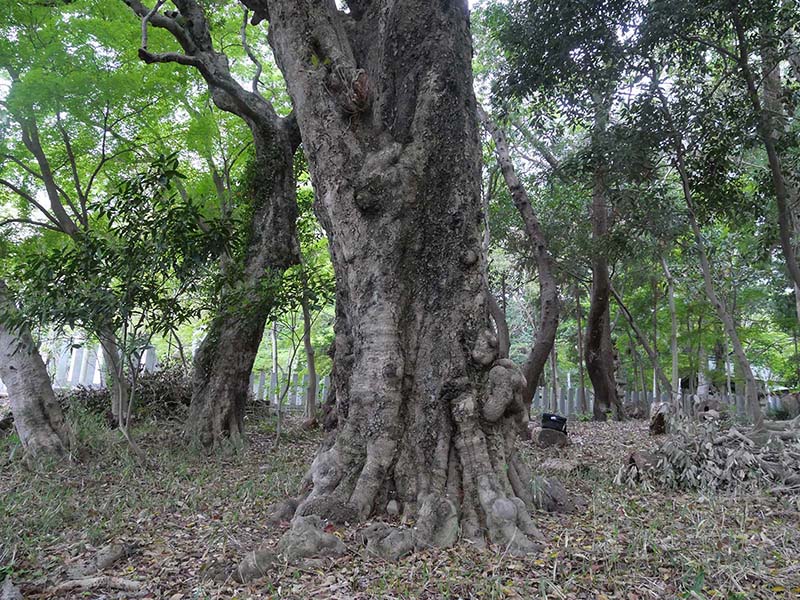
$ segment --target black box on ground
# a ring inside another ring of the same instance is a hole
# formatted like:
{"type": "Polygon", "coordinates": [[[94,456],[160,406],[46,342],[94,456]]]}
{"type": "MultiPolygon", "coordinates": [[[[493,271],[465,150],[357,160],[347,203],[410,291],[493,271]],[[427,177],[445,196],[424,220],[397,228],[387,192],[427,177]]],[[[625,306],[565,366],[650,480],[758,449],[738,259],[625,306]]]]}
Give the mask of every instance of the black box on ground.
{"type": "Polygon", "coordinates": [[[566,426],[567,424],[567,418],[559,415],[547,413],[542,413],[542,428],[553,429],[562,432],[566,434],[567,430],[566,426]]]}

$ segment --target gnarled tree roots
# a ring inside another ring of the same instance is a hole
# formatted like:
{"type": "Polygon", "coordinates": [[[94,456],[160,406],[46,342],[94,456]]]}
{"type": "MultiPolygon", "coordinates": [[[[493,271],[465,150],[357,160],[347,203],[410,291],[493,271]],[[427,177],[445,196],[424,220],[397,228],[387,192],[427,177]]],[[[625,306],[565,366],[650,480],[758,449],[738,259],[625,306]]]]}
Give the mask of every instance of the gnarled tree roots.
{"type": "MultiPolygon", "coordinates": [[[[461,538],[480,545],[488,541],[501,551],[513,554],[524,554],[538,551],[541,537],[528,512],[535,507],[531,473],[514,448],[520,422],[525,416],[523,400],[525,381],[517,367],[508,359],[486,361],[476,350],[471,359],[489,371],[484,389],[477,387],[466,377],[449,382],[441,391],[447,410],[437,427],[422,434],[413,427],[398,427],[402,416],[398,410],[396,422],[383,423],[384,427],[370,435],[348,419],[333,443],[319,451],[306,478],[307,493],[298,506],[287,539],[309,528],[308,516],[312,515],[336,523],[355,523],[373,516],[402,511],[403,521],[414,525],[399,529],[380,522],[372,525],[363,532],[367,550],[387,559],[396,559],[414,549],[451,546],[461,538]]],[[[325,554],[325,538],[317,536],[321,543],[320,554],[325,554]]]]}

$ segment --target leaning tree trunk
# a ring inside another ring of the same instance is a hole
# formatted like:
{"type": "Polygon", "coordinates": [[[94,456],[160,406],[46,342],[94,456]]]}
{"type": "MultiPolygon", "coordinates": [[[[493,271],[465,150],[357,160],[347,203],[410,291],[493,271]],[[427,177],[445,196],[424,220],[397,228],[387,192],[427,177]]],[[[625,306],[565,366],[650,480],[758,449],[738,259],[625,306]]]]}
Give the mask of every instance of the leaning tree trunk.
{"type": "Polygon", "coordinates": [[[54,394],[48,373],[28,328],[21,322],[16,306],[9,296],[5,283],[0,280],[0,377],[6,386],[16,429],[25,452],[34,459],[46,456],[63,457],[70,449],[69,429],[54,394]]]}
{"type": "Polygon", "coordinates": [[[241,273],[227,275],[237,281],[222,294],[220,311],[213,319],[207,335],[195,357],[192,400],[187,430],[190,436],[204,446],[216,446],[228,438],[235,440],[242,435],[243,413],[252,366],[274,298],[275,288],[285,270],[299,260],[299,250],[295,236],[296,205],[293,157],[300,142],[294,117],[280,117],[270,102],[258,93],[258,76],[252,83],[252,91],[245,89],[231,74],[227,56],[214,48],[209,24],[203,7],[195,0],[174,0],[175,10],[160,12],[164,2],[158,2],[151,10],[139,0],[123,0],[142,21],[142,38],[138,56],[147,63],[178,63],[196,68],[206,82],[216,107],[238,116],[247,123],[253,136],[255,152],[251,196],[253,204],[245,253],[241,265],[227,265],[231,269],[241,268],[241,273]],[[148,24],[168,31],[184,52],[153,53],[148,48],[148,24]]]}
{"type": "Polygon", "coordinates": [[[764,430],[764,420],[759,401],[756,381],[730,312],[724,302],[717,294],[703,237],[696,216],[691,179],[686,165],[684,153],[684,143],[672,119],[667,100],[662,91],[658,89],[658,94],[665,119],[671,130],[674,156],[673,161],[680,178],[689,219],[696,243],[707,297],[714,307],[726,333],[731,342],[737,363],[745,380],[746,408],[756,430],[764,430]]]}
{"type": "Polygon", "coordinates": [[[616,302],[618,307],[622,313],[643,349],[644,349],[653,366],[657,380],[661,383],[671,396],[672,394],[672,387],[670,382],[666,377],[660,366],[656,349],[650,345],[645,334],[637,324],[630,311],[624,303],[622,298],[612,285],[610,291],[616,302]]]}
{"type": "MultiPolygon", "coordinates": [[[[284,270],[297,261],[298,253],[294,236],[296,212],[293,166],[294,145],[290,132],[280,128],[265,132],[253,126],[255,145],[255,160],[248,192],[253,202],[253,215],[240,277],[234,285],[223,292],[221,306],[195,356],[193,379],[193,392],[187,428],[189,435],[205,447],[215,446],[227,439],[237,444],[243,434],[244,407],[248,396],[251,371],[262,339],[267,319],[274,305],[275,291],[280,284],[284,270]]],[[[238,268],[229,262],[229,270],[238,268]]]]}
{"type": "Polygon", "coordinates": [[[547,242],[528,195],[517,174],[511,159],[509,147],[504,131],[495,123],[480,105],[478,109],[479,118],[495,142],[495,154],[513,201],[522,218],[526,235],[536,258],[541,301],[539,328],[523,369],[526,380],[526,400],[529,412],[538,383],[545,368],[548,356],[553,352],[560,316],[558,289],[554,274],[554,261],[549,251],[547,242]]]}
{"type": "Polygon", "coordinates": [[[337,284],[336,350],[332,382],[336,393],[338,428],[334,443],[319,452],[308,475],[311,485],[296,512],[352,522],[386,510],[388,501],[396,500],[416,523],[413,540],[417,547],[448,546],[462,537],[482,542],[486,539],[514,552],[532,551],[536,532],[527,509],[531,499],[529,474],[515,452],[516,427],[523,414],[524,377],[511,361],[498,358],[498,344],[488,313],[480,230],[480,147],[471,73],[471,44],[466,1],[350,1],[348,14],[338,10],[333,1],[270,0],[269,39],[293,100],[317,198],[315,209],[328,234],[337,284]]]}

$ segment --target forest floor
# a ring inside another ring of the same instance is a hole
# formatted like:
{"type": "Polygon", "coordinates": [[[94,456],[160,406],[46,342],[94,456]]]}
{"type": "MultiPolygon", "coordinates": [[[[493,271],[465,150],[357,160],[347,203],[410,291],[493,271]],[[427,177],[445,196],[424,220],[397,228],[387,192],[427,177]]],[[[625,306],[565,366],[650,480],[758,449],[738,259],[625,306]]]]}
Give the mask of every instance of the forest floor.
{"type": "MultiPolygon", "coordinates": [[[[84,449],[74,465],[37,471],[27,470],[19,460],[0,467],[0,583],[7,574],[28,598],[158,598],[177,600],[216,598],[326,598],[349,599],[382,598],[617,598],[629,600],[659,598],[792,598],[800,596],[800,513],[787,502],[765,495],[713,495],[615,486],[612,481],[621,463],[631,451],[653,446],[645,422],[573,424],[569,448],[542,450],[526,443],[524,455],[542,474],[558,477],[569,491],[587,500],[581,514],[563,515],[538,512],[534,516],[547,540],[541,552],[523,559],[463,544],[447,550],[421,551],[392,564],[365,557],[355,529],[337,529],[350,553],[314,567],[284,567],[248,587],[206,578],[210,565],[234,566],[249,551],[277,540],[289,524],[265,525],[270,506],[295,492],[321,438],[289,424],[279,447],[275,447],[274,420],[248,418],[249,443],[242,452],[229,456],[200,457],[185,447],[176,427],[145,425],[136,430],[136,438],[149,457],[149,466],[142,466],[99,420],[82,419],[80,435],[84,449]],[[96,590],[82,593],[53,592],[56,585],[74,577],[75,568],[109,543],[125,544],[131,552],[99,573],[138,582],[139,591],[96,590]]],[[[3,461],[9,452],[0,440],[3,461]]]]}

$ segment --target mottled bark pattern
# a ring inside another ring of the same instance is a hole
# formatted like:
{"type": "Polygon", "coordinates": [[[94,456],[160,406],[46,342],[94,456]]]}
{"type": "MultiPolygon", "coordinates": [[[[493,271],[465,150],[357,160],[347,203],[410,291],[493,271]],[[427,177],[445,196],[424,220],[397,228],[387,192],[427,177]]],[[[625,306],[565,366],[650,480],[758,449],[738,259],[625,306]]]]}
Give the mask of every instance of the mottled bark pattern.
{"type": "MultiPolygon", "coordinates": [[[[33,458],[48,456],[62,457],[70,450],[69,430],[60,407],[54,396],[50,380],[43,361],[26,326],[10,328],[0,321],[0,378],[7,387],[14,423],[23,447],[28,455],[33,458]]],[[[0,280],[0,311],[3,317],[16,313],[16,307],[8,295],[5,283],[0,280]]]]}
{"type": "Polygon", "coordinates": [[[297,512],[353,521],[384,511],[389,500],[396,500],[417,520],[416,545],[451,545],[459,536],[507,545],[516,553],[532,550],[535,531],[525,506],[531,499],[529,474],[514,453],[515,427],[522,414],[525,379],[511,361],[498,358],[498,343],[488,313],[480,239],[480,149],[471,75],[471,44],[466,1],[381,1],[349,2],[352,13],[339,12],[332,0],[282,0],[269,2],[270,40],[292,97],[316,191],[316,211],[328,234],[337,281],[336,351],[333,375],[339,427],[333,444],[318,455],[310,471],[310,490],[297,512]]]}

